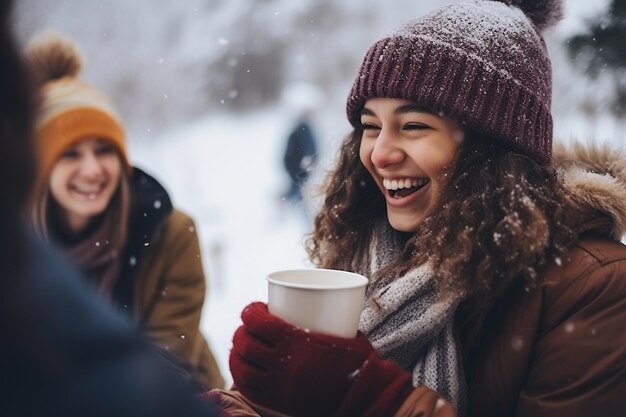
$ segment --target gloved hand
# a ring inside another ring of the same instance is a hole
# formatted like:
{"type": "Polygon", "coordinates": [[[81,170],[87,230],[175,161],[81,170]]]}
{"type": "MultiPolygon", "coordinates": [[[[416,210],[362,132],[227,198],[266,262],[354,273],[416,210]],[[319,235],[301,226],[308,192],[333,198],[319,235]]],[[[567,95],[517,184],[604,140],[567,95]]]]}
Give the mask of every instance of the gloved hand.
{"type": "Polygon", "coordinates": [[[356,338],[348,339],[307,332],[288,323],[270,314],[265,303],[256,302],[247,306],[242,313],[243,325],[239,327],[235,333],[229,363],[232,376],[237,389],[253,402],[293,416],[311,417],[330,416],[335,414],[346,397],[360,369],[366,360],[375,350],[365,336],[360,333],[356,338]]]}
{"type": "Polygon", "coordinates": [[[234,382],[240,392],[255,403],[296,417],[325,416],[347,417],[357,415],[367,417],[386,417],[394,414],[413,390],[410,374],[391,361],[381,359],[365,336],[359,333],[356,338],[348,339],[306,332],[270,314],[265,303],[256,302],[249,305],[242,312],[243,325],[235,332],[230,358],[230,367],[234,382]]]}
{"type": "Polygon", "coordinates": [[[383,360],[376,352],[372,352],[354,380],[349,390],[334,417],[349,417],[353,416],[372,417],[389,417],[394,415],[414,389],[411,382],[411,375],[390,360],[383,360]]]}

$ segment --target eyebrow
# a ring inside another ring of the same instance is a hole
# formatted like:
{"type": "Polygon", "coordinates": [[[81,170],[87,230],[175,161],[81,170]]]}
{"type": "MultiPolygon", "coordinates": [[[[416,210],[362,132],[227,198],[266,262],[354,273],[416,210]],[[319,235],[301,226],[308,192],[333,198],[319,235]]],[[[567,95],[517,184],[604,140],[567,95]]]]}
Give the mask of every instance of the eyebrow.
{"type": "MultiPolygon", "coordinates": [[[[431,110],[424,106],[412,103],[409,103],[398,107],[392,112],[396,115],[400,114],[404,114],[414,112],[419,112],[423,113],[434,114],[431,110]]],[[[376,116],[374,112],[368,108],[364,107],[361,112],[361,115],[376,116]]]]}

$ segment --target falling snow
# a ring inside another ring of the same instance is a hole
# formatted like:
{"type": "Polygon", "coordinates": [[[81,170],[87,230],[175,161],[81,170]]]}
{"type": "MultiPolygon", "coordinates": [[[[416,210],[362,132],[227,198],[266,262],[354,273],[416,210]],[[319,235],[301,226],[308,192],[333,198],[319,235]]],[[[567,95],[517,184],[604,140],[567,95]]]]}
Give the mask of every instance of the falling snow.
{"type": "MultiPolygon", "coordinates": [[[[251,112],[240,114],[222,112],[229,103],[246,95],[244,89],[234,85],[207,97],[204,82],[218,76],[244,73],[246,81],[259,73],[247,60],[249,53],[233,48],[241,41],[242,27],[232,23],[243,21],[254,1],[224,2],[224,9],[208,11],[200,0],[174,4],[162,14],[146,14],[131,26],[126,19],[119,19],[123,26],[109,30],[80,33],[85,17],[93,13],[87,2],[57,1],[53,12],[35,15],[37,0],[19,0],[16,26],[23,43],[33,34],[54,22],[82,41],[89,78],[111,95],[128,126],[130,155],[133,162],[158,177],[168,189],[176,206],[194,216],[208,280],[208,296],[201,326],[216,355],[223,373],[228,376],[228,353],[233,332],[240,323],[241,308],[251,301],[267,299],[265,277],[270,270],[308,265],[302,237],[311,229],[301,213],[278,197],[287,183],[280,162],[284,137],[292,121],[293,111],[279,103],[272,106],[258,106],[251,112]],[[135,34],[137,25],[144,25],[141,33],[146,35],[128,57],[127,65],[109,65],[135,34]],[[182,9],[194,12],[185,16],[185,31],[174,37],[162,37],[165,20],[180,18],[182,9]],[[232,184],[246,184],[249,204],[234,203],[232,184]],[[209,64],[223,58],[222,72],[205,70],[209,64]],[[134,86],[130,95],[127,85],[134,86]],[[166,115],[168,123],[160,123],[166,115]]],[[[299,2],[269,2],[265,8],[263,41],[284,46],[287,77],[305,79],[316,73],[347,74],[329,87],[332,94],[325,102],[318,119],[324,168],[333,161],[340,138],[349,131],[343,110],[352,72],[345,67],[354,69],[371,42],[406,21],[408,6],[416,15],[443,3],[434,0],[402,1],[393,9],[383,2],[373,3],[370,15],[359,1],[332,2],[342,19],[375,16],[370,25],[343,24],[318,28],[319,19],[309,19],[300,12],[318,3],[314,0],[299,2]],[[305,43],[288,43],[303,38],[305,43]]],[[[577,107],[584,92],[576,94],[571,87],[582,79],[563,67],[564,59],[558,56],[555,65],[555,132],[561,137],[591,133],[591,127],[580,114],[577,107]]],[[[571,33],[583,21],[581,9],[589,16],[600,7],[592,2],[576,0],[568,3],[568,19],[560,25],[571,33]]],[[[111,6],[97,12],[135,7],[140,11],[149,1],[110,0],[111,6]]],[[[593,136],[605,138],[613,136],[612,121],[600,118],[593,136]]],[[[548,39],[548,46],[553,50],[559,35],[548,39]]],[[[567,323],[564,331],[574,332],[574,323],[567,323]]],[[[137,258],[129,257],[129,265],[136,266],[137,258]]]]}

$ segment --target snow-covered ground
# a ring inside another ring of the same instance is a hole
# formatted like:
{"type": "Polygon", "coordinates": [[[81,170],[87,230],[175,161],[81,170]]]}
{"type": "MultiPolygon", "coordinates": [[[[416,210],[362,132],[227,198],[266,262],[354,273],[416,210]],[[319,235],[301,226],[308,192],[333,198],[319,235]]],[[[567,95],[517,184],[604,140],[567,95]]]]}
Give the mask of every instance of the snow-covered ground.
{"type": "Polygon", "coordinates": [[[254,300],[267,300],[266,275],[273,270],[308,266],[303,244],[304,235],[310,228],[302,210],[281,199],[280,195],[287,188],[287,177],[282,168],[282,153],[289,123],[278,109],[269,109],[246,115],[216,115],[188,126],[139,143],[131,143],[131,155],[134,162],[156,176],[169,191],[176,206],[192,215],[196,220],[209,287],[209,296],[205,305],[202,326],[226,378],[230,379],[227,363],[232,334],[240,322],[239,313],[245,305],[254,300]]]}

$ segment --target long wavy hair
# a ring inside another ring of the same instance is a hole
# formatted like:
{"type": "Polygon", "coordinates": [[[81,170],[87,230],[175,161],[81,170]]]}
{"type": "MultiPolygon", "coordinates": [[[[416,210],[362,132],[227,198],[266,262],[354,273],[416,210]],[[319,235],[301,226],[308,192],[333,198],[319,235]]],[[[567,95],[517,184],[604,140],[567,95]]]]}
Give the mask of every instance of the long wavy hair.
{"type": "MultiPolygon", "coordinates": [[[[436,204],[414,234],[397,233],[403,246],[390,263],[380,271],[374,271],[371,278],[384,277],[392,279],[427,261],[434,266],[439,295],[457,297],[462,303],[464,321],[476,329],[494,302],[515,282],[531,287],[537,284],[542,270],[550,263],[559,263],[576,240],[574,210],[567,210],[570,201],[553,168],[539,163],[495,139],[482,136],[472,131],[466,131],[465,139],[444,178],[445,184],[436,204]]],[[[376,225],[387,220],[384,197],[359,159],[359,151],[362,129],[355,129],[342,143],[336,168],[329,173],[323,185],[324,200],[315,220],[315,229],[307,240],[307,251],[312,262],[320,267],[370,273],[371,251],[376,225]]]]}

